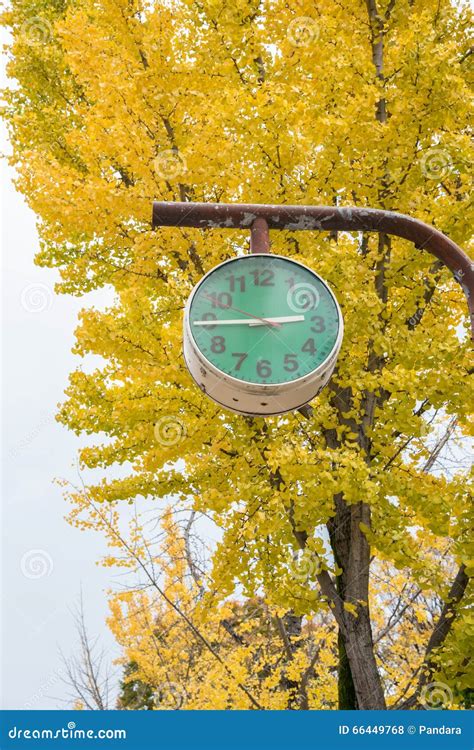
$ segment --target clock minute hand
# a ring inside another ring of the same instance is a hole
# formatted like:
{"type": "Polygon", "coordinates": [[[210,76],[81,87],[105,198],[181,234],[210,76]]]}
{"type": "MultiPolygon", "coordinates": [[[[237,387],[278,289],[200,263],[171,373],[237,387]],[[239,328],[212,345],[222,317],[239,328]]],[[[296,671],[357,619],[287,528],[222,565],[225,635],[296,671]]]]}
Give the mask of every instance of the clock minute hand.
{"type": "Polygon", "coordinates": [[[255,320],[251,319],[207,319],[205,320],[193,321],[193,325],[202,326],[231,325],[247,325],[251,327],[278,323],[278,324],[302,321],[305,319],[303,315],[297,315],[293,316],[286,316],[266,318],[261,320],[259,319],[255,320]]]}
{"type": "MultiPolygon", "coordinates": [[[[270,325],[270,326],[278,328],[281,327],[281,323],[275,323],[268,321],[264,318],[253,314],[236,307],[229,305],[224,305],[220,304],[222,309],[230,309],[245,315],[256,320],[261,321],[262,324],[270,325]]],[[[203,296],[211,301],[214,301],[212,297],[207,294],[203,294],[203,296]]]]}
{"type": "Polygon", "coordinates": [[[255,321],[251,319],[246,318],[244,319],[209,319],[203,320],[193,321],[193,325],[202,326],[230,325],[251,325],[249,326],[258,325],[263,325],[264,323],[258,320],[255,321]]]}

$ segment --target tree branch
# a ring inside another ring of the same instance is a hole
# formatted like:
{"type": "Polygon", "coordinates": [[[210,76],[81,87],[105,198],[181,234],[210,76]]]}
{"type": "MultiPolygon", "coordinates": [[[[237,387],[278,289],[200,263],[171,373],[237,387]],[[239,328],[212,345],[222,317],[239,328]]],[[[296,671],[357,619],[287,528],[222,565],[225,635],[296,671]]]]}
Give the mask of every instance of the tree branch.
{"type": "Polygon", "coordinates": [[[399,708],[401,710],[417,707],[421,707],[418,700],[424,686],[428,684],[437,668],[437,664],[433,653],[443,645],[450,631],[456,615],[456,608],[461,601],[467,588],[470,579],[466,572],[465,565],[461,564],[450,590],[447,598],[427,645],[423,662],[420,671],[420,675],[416,689],[412,694],[399,708]]]}

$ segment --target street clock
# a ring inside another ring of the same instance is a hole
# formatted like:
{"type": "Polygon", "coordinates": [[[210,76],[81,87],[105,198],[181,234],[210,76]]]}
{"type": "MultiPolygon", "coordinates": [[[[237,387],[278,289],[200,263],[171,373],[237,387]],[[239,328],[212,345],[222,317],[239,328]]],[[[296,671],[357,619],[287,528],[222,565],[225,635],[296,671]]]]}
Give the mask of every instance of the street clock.
{"type": "Polygon", "coordinates": [[[185,309],[184,324],[184,357],[189,370],[197,385],[215,402],[237,413],[255,416],[270,416],[298,409],[313,399],[327,383],[334,369],[343,334],[343,319],[337,300],[325,281],[305,265],[282,256],[265,253],[254,253],[223,262],[205,275],[192,291],[185,309]]]}

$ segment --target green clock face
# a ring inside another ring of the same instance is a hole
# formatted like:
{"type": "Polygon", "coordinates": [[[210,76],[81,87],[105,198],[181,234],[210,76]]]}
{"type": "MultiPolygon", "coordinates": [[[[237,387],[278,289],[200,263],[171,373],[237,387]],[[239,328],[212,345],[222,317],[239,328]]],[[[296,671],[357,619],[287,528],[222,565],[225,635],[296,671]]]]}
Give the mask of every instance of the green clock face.
{"type": "Polygon", "coordinates": [[[340,313],[334,297],[324,282],[306,266],[282,257],[269,254],[254,254],[231,260],[217,267],[203,278],[192,296],[189,311],[189,323],[192,336],[203,357],[224,373],[247,383],[266,384],[282,384],[304,377],[317,368],[330,356],[337,342],[341,325],[340,313]]]}

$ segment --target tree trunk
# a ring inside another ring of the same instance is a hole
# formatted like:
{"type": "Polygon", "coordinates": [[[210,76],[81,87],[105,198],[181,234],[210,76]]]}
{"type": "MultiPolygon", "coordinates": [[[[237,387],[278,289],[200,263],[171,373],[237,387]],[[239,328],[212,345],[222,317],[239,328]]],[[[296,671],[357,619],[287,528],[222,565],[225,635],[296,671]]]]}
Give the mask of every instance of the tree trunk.
{"type": "Polygon", "coordinates": [[[338,636],[338,656],[339,660],[338,669],[338,704],[339,710],[357,710],[358,708],[354,684],[352,677],[352,673],[346,651],[344,637],[339,629],[338,636]]]}
{"type": "Polygon", "coordinates": [[[339,708],[352,710],[359,709],[382,709],[386,708],[383,688],[375,660],[368,597],[370,559],[369,544],[359,525],[364,524],[370,527],[370,509],[362,502],[348,506],[341,495],[337,495],[335,499],[336,513],[329,523],[328,528],[336,563],[343,571],[337,579],[337,591],[344,605],[349,605],[350,609],[344,609],[343,618],[343,627],[339,627],[338,643],[339,647],[339,708]]]}
{"type": "Polygon", "coordinates": [[[358,709],[365,710],[385,709],[386,707],[383,689],[374,654],[370,617],[367,606],[358,607],[358,612],[356,616],[349,614],[346,618],[346,632],[343,636],[347,658],[349,663],[358,709]]]}

